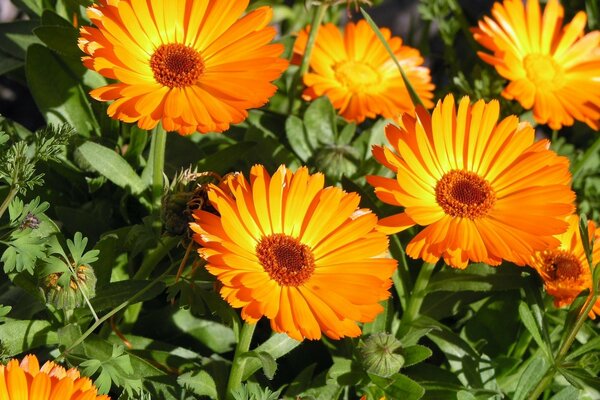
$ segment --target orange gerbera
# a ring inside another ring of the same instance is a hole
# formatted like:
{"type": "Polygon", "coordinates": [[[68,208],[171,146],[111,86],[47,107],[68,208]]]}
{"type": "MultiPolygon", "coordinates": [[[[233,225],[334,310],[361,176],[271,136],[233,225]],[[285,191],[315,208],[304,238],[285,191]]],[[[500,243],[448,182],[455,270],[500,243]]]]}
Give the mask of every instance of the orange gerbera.
{"type": "Polygon", "coordinates": [[[427,226],[407,245],[407,254],[414,258],[421,258],[428,262],[435,262],[441,257],[452,267],[464,268],[471,261],[497,265],[504,259],[524,266],[534,252],[558,246],[559,240],[552,236],[563,232],[568,228],[564,218],[573,212],[575,195],[570,188],[569,160],[548,150],[549,143],[546,139],[534,143],[534,130],[527,124],[520,124],[514,115],[499,122],[499,103],[494,100],[488,103],[481,100],[470,106],[469,97],[463,97],[456,111],[454,97],[450,95],[437,104],[431,117],[423,107],[417,107],[417,118],[403,114],[403,128],[389,125],[386,130],[387,137],[394,150],[376,145],[372,151],[376,159],[397,174],[395,179],[372,176],[367,178],[382,202],[404,207],[404,212],[380,220],[381,229],[387,233],[393,233],[415,225],[427,226]]]}
{"type": "MultiPolygon", "coordinates": [[[[324,95],[328,97],[334,106],[346,120],[361,123],[368,117],[373,118],[381,115],[387,118],[394,118],[404,112],[413,112],[414,107],[409,94],[397,67],[382,44],[366,21],[360,20],[357,24],[347,23],[343,37],[336,25],[330,23],[320,27],[310,60],[311,72],[304,75],[304,82],[307,87],[302,96],[308,101],[324,95]]],[[[423,66],[423,59],[417,49],[402,45],[402,38],[392,37],[389,29],[383,28],[381,31],[419,96],[427,107],[433,106],[432,102],[434,85],[432,84],[429,69],[423,66]]],[[[299,32],[294,48],[296,59],[304,53],[310,27],[299,32]]]]}
{"type": "Polygon", "coordinates": [[[549,0],[542,15],[538,0],[528,0],[526,8],[521,0],[506,0],[502,3],[495,3],[492,9],[493,18],[485,17],[479,24],[479,29],[473,29],[475,39],[482,45],[493,52],[492,56],[482,52],[477,53],[483,60],[494,66],[500,75],[511,81],[502,93],[505,98],[518,100],[525,109],[532,109],[537,122],[548,125],[553,129],[559,129],[564,125],[572,125],[575,119],[586,123],[596,130],[600,129],[600,31],[595,31],[584,35],[586,20],[586,13],[581,11],[561,30],[564,10],[557,0],[549,0]]]}
{"type": "Polygon", "coordinates": [[[241,18],[249,1],[209,0],[154,1],[144,0],[102,0],[87,9],[88,16],[97,28],[82,27],[78,46],[90,57],[82,57],[85,66],[119,82],[92,90],[90,95],[100,101],[115,100],[107,109],[111,117],[127,122],[136,122],[141,129],[151,129],[161,121],[164,129],[182,134],[227,130],[231,124],[239,123],[247,117],[247,109],[264,105],[277,89],[270,82],[278,78],[288,65],[287,61],[278,57],[284,51],[281,44],[269,44],[276,34],[275,28],[267,27],[273,14],[270,7],[260,7],[241,18]]]}
{"type": "Polygon", "coordinates": [[[213,185],[208,188],[208,198],[220,216],[204,211],[195,211],[196,223],[191,224],[195,240],[202,246],[198,252],[207,262],[207,269],[222,282],[221,295],[234,307],[242,307],[242,318],[251,324],[264,316],[270,319],[273,331],[286,333],[294,339],[320,339],[321,332],[333,339],[358,336],[362,333],[355,321],[364,322],[370,321],[384,309],[377,303],[389,297],[390,278],[396,266],[396,260],[383,257],[388,247],[388,240],[385,234],[376,230],[377,218],[370,210],[358,208],[360,196],[335,187],[324,188],[324,176],[319,173],[310,175],[306,167],[299,168],[294,174],[282,165],[271,178],[262,165],[256,165],[251,170],[249,184],[242,174],[231,175],[219,188],[213,185]]]}
{"type": "Polygon", "coordinates": [[[10,360],[6,366],[0,364],[0,400],[42,400],[57,399],[64,400],[110,400],[110,396],[104,395],[98,396],[96,388],[90,379],[85,377],[81,378],[78,370],[74,368],[68,370],[48,360],[41,368],[35,355],[26,355],[20,363],[16,359],[10,360]]]}
{"type": "MultiPolygon", "coordinates": [[[[560,242],[560,246],[555,249],[537,252],[529,264],[538,271],[544,281],[546,291],[554,297],[554,303],[556,307],[563,307],[571,304],[581,291],[592,288],[592,276],[585,253],[579,227],[579,217],[575,215],[570,215],[567,220],[569,224],[568,230],[564,233],[556,236],[560,242]]],[[[592,221],[588,221],[588,236],[591,242],[595,237],[595,244],[591,262],[595,267],[600,261],[600,232],[592,221]]],[[[595,319],[595,314],[600,314],[600,298],[590,312],[590,317],[595,319]]]]}

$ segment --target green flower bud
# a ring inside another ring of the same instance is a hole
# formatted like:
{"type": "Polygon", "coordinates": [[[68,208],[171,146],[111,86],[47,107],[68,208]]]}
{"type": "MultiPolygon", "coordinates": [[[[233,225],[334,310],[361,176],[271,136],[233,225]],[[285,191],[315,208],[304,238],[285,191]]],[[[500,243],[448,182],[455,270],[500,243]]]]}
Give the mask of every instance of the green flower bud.
{"type": "Polygon", "coordinates": [[[84,293],[89,300],[95,296],[96,277],[93,268],[88,265],[80,265],[77,269],[76,274],[70,277],[66,285],[61,285],[61,278],[64,273],[53,273],[45,277],[42,283],[42,287],[47,303],[52,305],[58,309],[71,310],[83,306],[85,302],[84,293]]]}
{"type": "Polygon", "coordinates": [[[367,372],[382,377],[389,377],[400,371],[404,364],[405,360],[402,354],[402,343],[392,335],[387,333],[378,333],[369,336],[359,350],[361,362],[367,372]]]}

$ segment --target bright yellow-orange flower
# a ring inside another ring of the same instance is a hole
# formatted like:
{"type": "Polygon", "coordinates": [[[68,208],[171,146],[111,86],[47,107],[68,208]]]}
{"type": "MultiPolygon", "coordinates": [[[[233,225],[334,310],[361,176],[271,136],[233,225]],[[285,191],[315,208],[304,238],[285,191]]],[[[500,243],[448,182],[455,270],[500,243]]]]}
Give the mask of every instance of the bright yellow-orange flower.
{"type": "Polygon", "coordinates": [[[265,315],[271,322],[271,326],[275,332],[284,332],[294,339],[319,339],[322,332],[330,338],[355,337],[362,333],[356,322],[369,322],[384,309],[377,303],[389,297],[390,278],[397,261],[384,257],[388,247],[387,236],[376,229],[378,219],[370,210],[358,208],[360,197],[357,193],[347,193],[336,187],[324,187],[324,177],[321,173],[309,174],[305,166],[293,173],[282,165],[271,178],[262,165],[256,165],[251,170],[249,183],[241,173],[228,178],[220,187],[212,186],[208,189],[208,198],[220,216],[204,211],[195,212],[196,223],[191,224],[195,240],[202,246],[198,252],[207,262],[207,269],[222,282],[221,294],[234,308],[242,307],[242,318],[252,324],[265,315]]]}
{"type": "Polygon", "coordinates": [[[46,362],[41,368],[35,355],[26,355],[20,363],[16,359],[10,360],[6,366],[0,364],[0,400],[111,400],[108,395],[97,395],[97,389],[89,378],[85,377],[81,378],[78,370],[74,368],[67,370],[52,362],[46,362]]]}
{"type": "MultiPolygon", "coordinates": [[[[555,249],[537,252],[529,264],[538,271],[544,282],[547,293],[554,297],[554,303],[556,307],[563,307],[571,304],[581,291],[592,288],[592,276],[585,253],[579,227],[579,218],[576,214],[568,217],[569,229],[564,233],[556,236],[560,242],[560,246],[555,249]]],[[[595,237],[595,244],[592,256],[592,263],[595,267],[600,261],[600,232],[592,221],[588,221],[588,236],[591,242],[595,237]]],[[[595,314],[600,314],[600,298],[595,304],[590,312],[590,317],[595,319],[595,314]]]]}
{"type": "Polygon", "coordinates": [[[494,66],[501,76],[511,81],[501,94],[508,99],[517,99],[525,109],[533,109],[535,120],[542,124],[547,124],[553,129],[559,129],[564,125],[572,125],[575,119],[586,123],[596,130],[600,129],[600,31],[594,31],[585,35],[586,15],[583,11],[577,13],[573,20],[561,30],[564,11],[558,0],[549,0],[542,14],[538,0],[528,0],[526,7],[521,0],[506,0],[502,3],[495,3],[492,9],[493,18],[485,17],[479,23],[479,28],[473,29],[475,39],[482,45],[493,52],[492,55],[481,52],[477,53],[483,60],[494,66]]]}
{"type": "MultiPolygon", "coordinates": [[[[395,118],[404,112],[413,112],[414,106],[397,67],[382,44],[366,21],[360,20],[357,24],[347,23],[343,37],[336,25],[330,23],[320,27],[310,60],[310,72],[304,75],[304,82],[307,87],[302,96],[308,101],[324,95],[328,97],[333,105],[346,120],[361,123],[367,118],[374,118],[380,115],[389,118],[395,118]]],[[[402,45],[402,38],[392,37],[389,29],[383,28],[381,31],[419,96],[427,107],[433,106],[432,102],[434,85],[432,84],[429,69],[423,66],[423,59],[417,49],[402,45]]],[[[310,27],[299,32],[294,48],[296,59],[304,53],[310,27]]]]}
{"type": "Polygon", "coordinates": [[[92,90],[91,97],[103,101],[115,100],[107,109],[111,117],[127,122],[136,122],[141,129],[151,129],[161,122],[166,130],[185,134],[228,130],[230,124],[239,123],[247,117],[247,109],[264,105],[277,89],[270,81],[277,79],[289,64],[278,56],[284,51],[281,44],[269,44],[276,34],[275,29],[267,26],[273,14],[270,7],[261,7],[242,17],[249,1],[209,0],[152,1],[146,0],[99,0],[99,4],[88,7],[87,14],[96,27],[82,27],[78,46],[90,56],[83,57],[84,65],[118,82],[92,90]]]}
{"type": "Polygon", "coordinates": [[[548,150],[548,140],[534,141],[534,131],[529,124],[520,124],[514,115],[499,121],[499,103],[494,100],[487,104],[481,100],[470,106],[469,97],[463,97],[456,111],[454,99],[451,94],[437,104],[431,117],[423,107],[418,107],[416,118],[404,113],[402,118],[403,128],[389,125],[386,130],[387,137],[394,150],[376,145],[372,151],[376,159],[397,174],[395,179],[373,176],[367,178],[379,198],[386,203],[404,207],[404,212],[380,220],[381,229],[387,233],[394,233],[415,225],[427,226],[407,245],[407,254],[414,258],[421,258],[428,262],[436,262],[441,257],[452,267],[465,268],[469,261],[499,265],[503,259],[522,265],[527,264],[533,252],[558,246],[559,240],[552,236],[563,232],[568,228],[564,218],[573,212],[575,195],[570,188],[569,160],[548,150]]]}

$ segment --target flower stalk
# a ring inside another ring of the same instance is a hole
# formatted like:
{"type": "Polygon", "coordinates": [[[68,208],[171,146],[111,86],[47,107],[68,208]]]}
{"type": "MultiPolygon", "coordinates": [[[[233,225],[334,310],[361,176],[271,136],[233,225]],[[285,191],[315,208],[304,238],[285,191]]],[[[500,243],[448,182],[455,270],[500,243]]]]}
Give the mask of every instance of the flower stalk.
{"type": "Polygon", "coordinates": [[[164,181],[163,177],[164,171],[165,154],[166,144],[166,136],[167,134],[160,124],[153,130],[152,137],[152,155],[153,159],[152,170],[152,202],[154,210],[160,210],[161,200],[163,193],[163,187],[164,181]]]}
{"type": "Polygon", "coordinates": [[[289,111],[290,115],[292,112],[297,89],[303,76],[308,70],[312,53],[319,29],[325,15],[328,5],[326,2],[321,2],[318,7],[314,8],[313,15],[311,22],[311,27],[307,41],[306,47],[302,58],[300,66],[292,82],[289,94],[289,111]]]}
{"type": "Polygon", "coordinates": [[[228,381],[226,393],[226,400],[234,400],[233,391],[240,387],[247,358],[244,354],[248,352],[255,328],[256,328],[256,323],[251,324],[246,322],[242,327],[237,345],[235,350],[233,362],[228,381]]]}
{"type": "Polygon", "coordinates": [[[435,268],[436,263],[424,263],[420,270],[410,296],[407,302],[407,306],[403,315],[401,323],[402,325],[408,324],[415,320],[419,314],[421,306],[426,295],[426,289],[432,274],[435,268]]]}

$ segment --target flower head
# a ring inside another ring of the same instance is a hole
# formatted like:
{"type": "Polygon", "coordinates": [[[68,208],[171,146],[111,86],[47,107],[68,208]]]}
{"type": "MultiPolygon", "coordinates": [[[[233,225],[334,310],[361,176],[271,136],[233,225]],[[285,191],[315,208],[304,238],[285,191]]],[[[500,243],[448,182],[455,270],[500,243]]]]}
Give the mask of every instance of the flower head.
{"type": "MultiPolygon", "coordinates": [[[[538,271],[543,280],[547,293],[554,297],[554,303],[556,307],[563,307],[571,304],[581,291],[592,288],[592,276],[585,253],[579,227],[579,217],[573,214],[567,218],[569,226],[567,231],[555,237],[560,241],[560,246],[555,249],[537,252],[529,264],[538,271]]],[[[595,237],[595,244],[592,256],[592,265],[596,266],[600,261],[600,232],[592,221],[588,221],[588,236],[591,242],[595,237]]],[[[600,314],[600,298],[593,307],[590,313],[590,318],[595,318],[595,314],[600,314]]]]}
{"type": "Polygon", "coordinates": [[[392,149],[376,145],[372,151],[376,159],[396,174],[395,179],[373,176],[367,178],[379,198],[386,203],[404,207],[404,212],[380,220],[381,229],[387,233],[394,233],[415,225],[427,226],[407,245],[407,254],[414,258],[421,258],[428,262],[436,262],[441,256],[450,266],[464,268],[471,261],[499,265],[503,259],[522,265],[527,264],[534,251],[541,251],[558,245],[558,239],[552,236],[563,232],[568,228],[564,218],[574,211],[574,194],[570,188],[571,177],[568,167],[568,160],[548,150],[548,140],[534,142],[534,130],[527,124],[520,124],[514,115],[499,122],[499,104],[496,100],[486,103],[481,100],[470,106],[469,97],[463,97],[456,111],[454,98],[450,95],[437,104],[431,117],[422,107],[418,107],[416,118],[404,113],[402,129],[390,124],[385,131],[392,149]]]}
{"type": "MultiPolygon", "coordinates": [[[[346,120],[361,123],[367,118],[374,118],[380,115],[389,118],[396,118],[403,112],[412,112],[414,108],[410,96],[397,67],[382,44],[366,21],[361,20],[357,23],[347,23],[343,37],[337,26],[330,23],[320,27],[310,60],[310,72],[304,75],[304,82],[307,87],[302,96],[307,100],[313,100],[321,96],[327,96],[333,105],[346,120]]],[[[383,28],[381,31],[419,96],[427,107],[433,106],[432,102],[434,85],[432,84],[429,69],[423,66],[423,59],[418,50],[404,45],[400,37],[392,37],[389,29],[383,28]]],[[[296,59],[304,53],[310,27],[299,32],[294,48],[296,59]]]]}
{"type": "Polygon", "coordinates": [[[247,109],[264,105],[277,89],[271,82],[279,77],[287,66],[287,61],[279,57],[283,50],[281,44],[269,44],[275,35],[275,29],[267,26],[271,19],[272,11],[270,7],[261,7],[241,17],[249,1],[208,0],[182,0],[175,4],[169,1],[113,0],[102,0],[87,9],[87,14],[96,27],[82,27],[78,46],[89,56],[83,57],[83,65],[119,82],[92,90],[91,96],[100,101],[114,101],[107,109],[111,117],[127,122],[136,122],[141,129],[151,129],[161,122],[165,129],[183,134],[227,130],[231,124],[239,123],[247,117],[247,109]]]}
{"type": "Polygon", "coordinates": [[[242,318],[252,323],[264,316],[270,319],[273,330],[286,333],[297,340],[321,338],[321,332],[332,338],[360,335],[361,331],[356,322],[371,321],[382,309],[378,302],[389,297],[390,278],[397,261],[384,257],[388,246],[387,235],[376,230],[377,218],[370,210],[358,208],[360,197],[355,193],[347,193],[336,187],[324,187],[324,177],[321,173],[309,174],[305,166],[293,173],[282,165],[271,177],[262,165],[256,165],[251,170],[249,183],[242,174],[230,175],[220,187],[212,185],[208,190],[208,199],[221,216],[200,210],[195,212],[196,223],[191,224],[195,240],[202,246],[198,252],[207,262],[207,270],[217,277],[222,284],[221,295],[234,307],[242,307],[242,318]]]}
{"type": "Polygon", "coordinates": [[[97,395],[97,389],[89,378],[80,376],[79,371],[74,368],[68,370],[48,360],[41,368],[35,355],[26,355],[20,363],[16,359],[10,360],[6,366],[0,364],[0,400],[47,400],[51,399],[70,400],[111,400],[108,395],[97,395]]]}
{"type": "Polygon", "coordinates": [[[587,15],[582,11],[577,13],[573,20],[561,30],[564,11],[558,0],[549,0],[542,14],[538,0],[528,0],[525,7],[522,0],[506,0],[502,3],[495,3],[492,9],[492,17],[485,17],[479,23],[479,28],[473,29],[475,39],[482,45],[492,51],[492,55],[480,51],[479,56],[488,63],[494,66],[501,76],[511,81],[501,94],[508,99],[517,99],[525,109],[532,109],[537,122],[548,125],[553,129],[559,129],[564,125],[572,125],[575,119],[586,123],[596,130],[600,129],[600,31],[595,31],[584,35],[587,15]]]}

